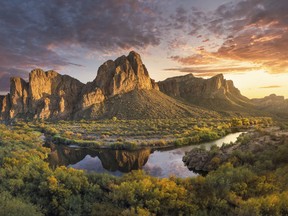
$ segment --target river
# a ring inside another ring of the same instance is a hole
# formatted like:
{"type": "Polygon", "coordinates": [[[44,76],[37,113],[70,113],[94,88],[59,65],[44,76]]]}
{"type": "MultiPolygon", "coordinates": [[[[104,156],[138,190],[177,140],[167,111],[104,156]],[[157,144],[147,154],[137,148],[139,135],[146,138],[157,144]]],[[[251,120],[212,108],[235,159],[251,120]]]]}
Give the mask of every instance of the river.
{"type": "Polygon", "coordinates": [[[198,145],[187,146],[169,149],[153,150],[149,148],[133,151],[101,149],[94,149],[80,148],[62,145],[58,145],[50,143],[51,153],[49,156],[49,164],[54,167],[61,165],[63,165],[77,169],[85,170],[89,172],[105,173],[109,173],[116,176],[120,176],[133,170],[141,169],[153,176],[162,178],[174,175],[174,176],[184,178],[199,175],[191,171],[186,167],[182,161],[182,157],[189,151],[194,148],[201,146],[205,147],[206,149],[210,149],[212,145],[220,146],[224,143],[236,142],[237,138],[242,132],[238,132],[227,135],[220,139],[198,145]]]}

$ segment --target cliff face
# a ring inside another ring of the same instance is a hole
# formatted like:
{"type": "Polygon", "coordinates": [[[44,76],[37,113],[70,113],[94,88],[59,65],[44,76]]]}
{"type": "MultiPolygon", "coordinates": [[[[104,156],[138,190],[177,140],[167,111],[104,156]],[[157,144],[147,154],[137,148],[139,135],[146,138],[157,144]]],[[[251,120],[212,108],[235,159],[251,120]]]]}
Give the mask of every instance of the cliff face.
{"type": "Polygon", "coordinates": [[[157,88],[153,82],[150,78],[147,70],[145,66],[142,62],[140,55],[133,51],[127,56],[122,56],[118,58],[114,61],[110,60],[101,65],[98,71],[97,76],[94,82],[96,85],[102,89],[104,94],[109,97],[114,95],[126,93],[135,89],[141,89],[150,90],[154,88],[157,88]]]}
{"type": "Polygon", "coordinates": [[[32,70],[29,76],[29,82],[17,77],[10,78],[10,94],[0,97],[0,119],[28,118],[51,119],[61,119],[84,118],[98,117],[104,114],[104,104],[106,100],[117,95],[124,94],[134,90],[147,90],[158,89],[157,83],[150,79],[148,72],[145,66],[142,62],[140,55],[133,51],[127,56],[121,56],[114,61],[110,60],[99,67],[95,81],[85,84],[67,75],[61,75],[54,71],[49,71],[45,72],[40,69],[32,70]]]}
{"type": "Polygon", "coordinates": [[[21,113],[25,113],[28,112],[29,109],[28,104],[28,91],[29,87],[27,82],[20,78],[11,78],[10,81],[10,113],[9,111],[10,118],[13,118],[18,115],[17,114],[21,113]]]}
{"type": "Polygon", "coordinates": [[[229,80],[225,80],[222,74],[217,75],[209,79],[197,78],[191,74],[186,75],[178,77],[169,78],[164,81],[158,82],[159,87],[161,91],[167,94],[172,96],[185,98],[192,97],[197,97],[213,99],[224,99],[229,98],[229,95],[232,94],[235,96],[239,97],[244,100],[248,100],[244,96],[243,97],[238,89],[234,87],[233,81],[229,80]]]}
{"type": "Polygon", "coordinates": [[[77,103],[78,96],[80,93],[84,84],[68,76],[63,76],[54,71],[45,72],[40,69],[34,69],[29,76],[29,82],[17,77],[10,78],[10,94],[1,97],[0,107],[1,107],[1,119],[26,118],[38,118],[42,119],[53,118],[60,118],[58,119],[68,118],[72,115],[75,103],[77,103]]]}
{"type": "Polygon", "coordinates": [[[232,80],[225,80],[222,74],[217,75],[209,79],[197,78],[190,74],[183,76],[170,78],[158,83],[160,90],[161,91],[170,96],[178,98],[194,104],[215,109],[230,109],[235,109],[239,108],[243,106],[247,103],[250,103],[248,98],[244,97],[234,85],[232,80]]]}
{"type": "Polygon", "coordinates": [[[0,96],[0,119],[5,119],[9,118],[10,108],[11,110],[10,99],[10,94],[9,94],[5,96],[0,96]]]}
{"type": "Polygon", "coordinates": [[[66,75],[61,75],[54,71],[43,72],[45,71],[39,69],[31,71],[29,79],[29,97],[30,101],[29,105],[29,111],[34,117],[43,119],[44,118],[66,118],[70,117],[73,113],[75,104],[78,102],[78,98],[84,85],[77,80],[66,75]]]}
{"type": "MultiPolygon", "coordinates": [[[[118,58],[114,61],[110,60],[107,61],[99,67],[96,77],[94,81],[86,84],[82,90],[76,110],[75,118],[96,118],[100,116],[108,118],[112,116],[106,114],[111,112],[111,108],[107,104],[110,99],[118,95],[122,95],[130,92],[136,90],[151,90],[155,89],[158,90],[158,85],[153,81],[155,80],[150,79],[149,74],[145,66],[142,62],[140,55],[133,51],[127,56],[122,56],[118,58]]],[[[112,114],[117,116],[117,113],[112,114]]]]}

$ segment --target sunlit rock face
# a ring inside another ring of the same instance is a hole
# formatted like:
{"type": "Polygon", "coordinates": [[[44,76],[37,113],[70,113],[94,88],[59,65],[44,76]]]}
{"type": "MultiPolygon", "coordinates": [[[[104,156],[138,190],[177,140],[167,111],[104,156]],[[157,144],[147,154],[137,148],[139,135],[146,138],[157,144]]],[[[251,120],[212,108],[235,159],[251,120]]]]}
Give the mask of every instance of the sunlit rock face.
{"type": "Polygon", "coordinates": [[[54,71],[44,71],[41,69],[33,69],[29,75],[29,83],[18,77],[11,78],[10,90],[10,94],[6,96],[1,96],[0,101],[0,119],[28,118],[49,119],[66,119],[99,118],[110,108],[104,107],[104,102],[109,98],[136,90],[158,90],[158,85],[150,78],[147,70],[141,59],[140,55],[133,51],[127,56],[121,56],[114,61],[110,60],[101,65],[98,70],[97,75],[94,81],[84,84],[77,80],[67,75],[61,75],[54,71]]]}
{"type": "Polygon", "coordinates": [[[62,119],[65,118],[69,118],[73,113],[75,104],[78,102],[78,97],[80,94],[84,85],[79,81],[69,76],[65,75],[61,75],[54,71],[49,71],[45,72],[42,70],[38,69],[31,71],[29,79],[29,91],[30,103],[29,110],[32,114],[34,118],[58,118],[62,119]]]}
{"type": "Polygon", "coordinates": [[[20,78],[15,77],[10,79],[10,106],[11,104],[10,110],[10,114],[9,112],[10,118],[12,118],[22,113],[27,113],[29,109],[28,104],[28,96],[29,84],[22,79],[20,78]]]}
{"type": "Polygon", "coordinates": [[[97,75],[95,82],[96,86],[100,87],[103,91],[106,96],[112,96],[123,93],[126,93],[135,89],[143,89],[148,90],[153,89],[157,89],[157,85],[150,78],[147,70],[145,66],[142,62],[140,55],[133,51],[127,56],[122,56],[116,59],[115,61],[109,60],[99,67],[97,75]]]}
{"type": "Polygon", "coordinates": [[[54,71],[49,71],[45,72],[40,69],[34,69],[29,75],[29,82],[17,77],[10,78],[10,94],[1,97],[0,101],[1,119],[28,118],[53,119],[53,118],[62,119],[70,118],[74,111],[74,107],[78,101],[78,97],[80,94],[84,85],[79,81],[66,75],[61,75],[54,71]]]}

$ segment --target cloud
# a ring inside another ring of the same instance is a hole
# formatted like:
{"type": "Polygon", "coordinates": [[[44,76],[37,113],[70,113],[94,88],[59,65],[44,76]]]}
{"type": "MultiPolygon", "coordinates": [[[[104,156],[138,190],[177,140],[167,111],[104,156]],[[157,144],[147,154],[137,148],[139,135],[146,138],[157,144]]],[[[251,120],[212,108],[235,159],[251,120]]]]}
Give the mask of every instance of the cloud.
{"type": "Polygon", "coordinates": [[[267,89],[274,88],[280,88],[283,86],[275,85],[271,85],[269,86],[262,86],[258,88],[262,88],[267,89]]]}
{"type": "Polygon", "coordinates": [[[179,57],[181,56],[171,56],[170,59],[178,62],[182,65],[184,65],[187,67],[179,67],[167,69],[170,70],[182,72],[189,72],[197,74],[195,75],[212,76],[219,73],[240,73],[254,71],[260,69],[260,65],[257,64],[244,62],[240,60],[223,58],[222,56],[217,53],[211,53],[204,50],[204,46],[200,49],[198,49],[197,53],[189,56],[179,57]]]}
{"type": "MultiPolygon", "coordinates": [[[[109,52],[121,49],[124,50],[136,48],[145,48],[149,46],[157,46],[160,42],[160,34],[156,24],[159,16],[156,4],[152,4],[151,1],[133,0],[124,1],[122,0],[87,0],[83,1],[73,0],[60,0],[42,1],[32,0],[26,1],[15,0],[11,1],[2,1],[0,9],[0,54],[1,76],[9,72],[13,75],[19,74],[10,71],[14,69],[25,71],[30,71],[33,67],[58,68],[74,65],[79,66],[78,62],[71,62],[70,58],[73,52],[74,57],[79,58],[79,53],[75,53],[72,46],[76,46],[90,51],[109,52]]],[[[7,90],[7,85],[5,79],[1,81],[0,90],[7,90]]]]}
{"type": "MultiPolygon", "coordinates": [[[[220,74],[231,73],[242,73],[251,71],[251,67],[239,66],[221,67],[211,68],[211,66],[207,65],[208,66],[183,67],[167,68],[163,70],[168,71],[174,71],[186,73],[192,73],[196,76],[212,76],[222,73],[220,74]]],[[[255,70],[258,68],[254,68],[255,70]]]]}
{"type": "MultiPolygon", "coordinates": [[[[174,11],[172,11],[172,13],[167,19],[165,23],[167,27],[168,30],[172,30],[174,32],[171,34],[175,34],[175,33],[178,29],[179,31],[177,34],[182,34],[183,37],[183,33],[187,34],[190,36],[195,36],[198,38],[202,38],[200,37],[204,36],[199,33],[207,21],[207,14],[204,12],[193,6],[191,7],[187,7],[188,3],[185,8],[183,7],[179,7],[174,11]]],[[[174,2],[175,5],[179,4],[179,0],[174,2]]]]}
{"type": "Polygon", "coordinates": [[[172,59],[184,65],[188,65],[211,64],[212,69],[218,61],[235,61],[258,65],[263,69],[270,73],[288,73],[288,54],[287,50],[288,44],[288,1],[284,0],[280,0],[276,3],[270,0],[242,0],[223,4],[217,8],[214,12],[202,14],[197,22],[190,22],[192,28],[194,32],[195,39],[200,35],[205,35],[204,32],[208,35],[216,38],[215,41],[224,41],[217,46],[209,44],[214,40],[202,40],[203,46],[198,47],[198,51],[206,51],[205,54],[193,53],[189,56],[185,56],[175,55],[172,59]]]}
{"type": "Polygon", "coordinates": [[[283,73],[288,72],[288,52],[286,51],[288,44],[288,17],[287,13],[288,7],[288,2],[284,0],[280,0],[276,3],[269,0],[260,1],[258,0],[251,0],[249,1],[242,1],[236,4],[225,4],[219,7],[214,15],[216,20],[211,24],[209,29],[214,33],[233,35],[232,37],[227,38],[217,52],[218,56],[261,64],[269,73],[283,73]]]}
{"type": "Polygon", "coordinates": [[[277,0],[277,4],[270,0],[246,0],[234,1],[219,6],[216,10],[207,12],[196,8],[198,1],[185,1],[181,2],[174,0],[168,1],[144,0],[87,0],[83,1],[73,0],[56,0],[44,1],[30,0],[26,1],[15,0],[11,1],[0,1],[0,66],[0,92],[8,89],[7,79],[8,75],[19,75],[25,77],[30,70],[35,67],[44,67],[44,69],[61,69],[65,67],[81,67],[78,60],[101,54],[103,56],[126,52],[131,49],[143,50],[149,47],[161,47],[161,52],[167,52],[171,59],[186,67],[191,66],[199,70],[199,67],[215,70],[220,66],[228,71],[229,65],[249,68],[261,67],[271,73],[281,73],[288,72],[288,53],[286,49],[288,45],[288,0],[277,0]]]}
{"type": "Polygon", "coordinates": [[[177,49],[181,49],[183,50],[188,49],[191,47],[187,45],[187,42],[183,37],[181,38],[178,37],[173,39],[169,41],[168,42],[168,49],[172,50],[177,49]]]}
{"type": "Polygon", "coordinates": [[[198,52],[199,53],[188,56],[180,57],[182,56],[172,56],[169,58],[180,63],[184,65],[197,65],[210,64],[214,64],[218,62],[219,60],[219,58],[218,57],[214,55],[209,53],[210,52],[205,52],[204,47],[200,47],[198,48],[198,52]]]}

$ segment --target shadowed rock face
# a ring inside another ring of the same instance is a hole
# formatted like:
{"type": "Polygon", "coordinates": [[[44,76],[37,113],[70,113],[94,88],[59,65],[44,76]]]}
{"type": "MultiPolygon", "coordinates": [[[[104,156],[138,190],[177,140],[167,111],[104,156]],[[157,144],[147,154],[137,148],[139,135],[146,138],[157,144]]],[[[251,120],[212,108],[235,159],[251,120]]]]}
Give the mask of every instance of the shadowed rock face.
{"type": "Polygon", "coordinates": [[[10,117],[9,115],[11,107],[10,102],[10,94],[9,94],[5,96],[0,96],[0,119],[3,118],[1,119],[6,119],[10,117]]]}
{"type": "Polygon", "coordinates": [[[228,110],[240,108],[250,103],[248,98],[244,97],[237,88],[234,87],[233,81],[229,80],[225,80],[222,74],[217,75],[209,79],[197,78],[190,74],[188,75],[170,78],[158,83],[160,90],[161,91],[170,96],[184,100],[194,104],[218,110],[219,109],[228,109],[228,110]]]}
{"type": "Polygon", "coordinates": [[[150,79],[148,72],[145,66],[142,62],[140,55],[132,51],[129,55],[120,57],[114,61],[110,60],[104,63],[98,70],[97,76],[94,81],[86,84],[86,85],[75,79],[66,75],[61,75],[54,71],[49,71],[45,72],[40,69],[32,70],[29,76],[29,83],[18,77],[11,78],[10,83],[10,94],[6,96],[1,96],[0,101],[0,119],[26,118],[53,119],[65,119],[82,118],[82,116],[89,118],[93,115],[96,118],[102,115],[105,111],[103,108],[103,102],[108,98],[135,90],[147,90],[158,89],[157,83],[150,79]]]}

